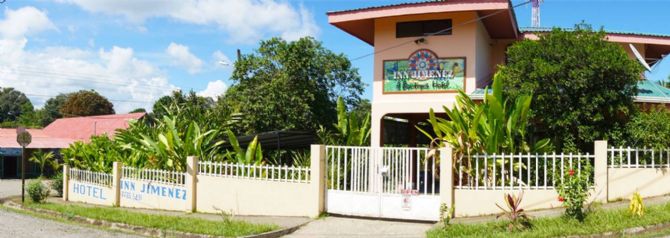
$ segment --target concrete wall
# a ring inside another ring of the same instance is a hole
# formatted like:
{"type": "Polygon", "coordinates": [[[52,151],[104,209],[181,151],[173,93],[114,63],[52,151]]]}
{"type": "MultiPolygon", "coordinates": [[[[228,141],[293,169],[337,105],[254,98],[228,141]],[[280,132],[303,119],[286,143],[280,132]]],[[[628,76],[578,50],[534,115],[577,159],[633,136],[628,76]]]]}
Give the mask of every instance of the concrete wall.
{"type": "Polygon", "coordinates": [[[69,201],[80,202],[99,205],[104,205],[111,206],[115,205],[113,191],[112,187],[108,187],[95,184],[82,182],[75,180],[70,180],[67,192],[69,201]]]}
{"type": "Polygon", "coordinates": [[[120,206],[124,207],[143,208],[164,210],[187,211],[187,192],[185,186],[177,186],[137,180],[123,178],[120,183],[120,206]]]}
{"type": "Polygon", "coordinates": [[[199,176],[197,185],[199,193],[197,197],[197,210],[201,212],[213,213],[217,213],[221,210],[237,215],[259,215],[282,216],[296,216],[315,217],[319,215],[318,207],[316,207],[317,195],[316,187],[309,183],[295,183],[250,179],[204,176],[199,176]]]}
{"type": "Polygon", "coordinates": [[[670,169],[666,168],[608,168],[608,200],[630,199],[632,195],[636,191],[640,193],[642,197],[649,197],[670,194],[670,169]]]}
{"type": "Polygon", "coordinates": [[[309,180],[292,182],[288,181],[273,181],[266,178],[254,177],[249,178],[197,175],[197,157],[188,157],[184,185],[174,185],[152,181],[121,178],[121,163],[114,162],[113,185],[108,187],[72,180],[67,176],[69,168],[64,165],[64,191],[63,200],[68,201],[74,201],[101,205],[196,212],[218,213],[222,210],[237,215],[282,216],[294,216],[317,217],[325,208],[325,145],[313,145],[311,149],[311,163],[309,180]]]}

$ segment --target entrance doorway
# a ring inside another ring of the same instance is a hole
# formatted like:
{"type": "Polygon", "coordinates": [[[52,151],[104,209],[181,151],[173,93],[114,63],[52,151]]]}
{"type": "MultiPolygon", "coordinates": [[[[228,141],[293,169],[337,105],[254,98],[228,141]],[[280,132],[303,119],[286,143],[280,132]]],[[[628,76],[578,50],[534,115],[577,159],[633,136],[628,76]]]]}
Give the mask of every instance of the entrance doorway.
{"type": "Polygon", "coordinates": [[[2,178],[17,178],[18,176],[18,172],[17,174],[18,168],[18,157],[11,156],[7,156],[2,158],[2,178]]]}

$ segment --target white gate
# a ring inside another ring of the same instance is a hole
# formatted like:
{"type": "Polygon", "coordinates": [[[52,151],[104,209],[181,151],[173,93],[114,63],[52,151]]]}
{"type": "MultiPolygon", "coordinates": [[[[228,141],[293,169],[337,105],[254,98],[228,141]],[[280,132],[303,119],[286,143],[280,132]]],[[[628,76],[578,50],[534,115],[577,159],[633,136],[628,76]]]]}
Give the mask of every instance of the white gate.
{"type": "Polygon", "coordinates": [[[435,162],[435,158],[426,158],[427,148],[354,147],[344,146],[326,146],[327,170],[328,176],[327,187],[327,213],[355,216],[376,217],[413,220],[437,221],[439,217],[440,198],[439,193],[439,166],[435,162]]]}

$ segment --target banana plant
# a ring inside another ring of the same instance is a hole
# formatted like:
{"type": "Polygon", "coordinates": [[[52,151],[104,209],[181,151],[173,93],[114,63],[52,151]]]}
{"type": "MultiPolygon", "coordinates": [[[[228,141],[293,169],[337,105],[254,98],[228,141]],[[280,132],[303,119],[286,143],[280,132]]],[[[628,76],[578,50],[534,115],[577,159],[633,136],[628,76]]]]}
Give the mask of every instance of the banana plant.
{"type": "Polygon", "coordinates": [[[359,114],[347,112],[346,106],[343,99],[340,96],[337,101],[337,123],[334,125],[337,131],[336,133],[339,137],[340,141],[338,142],[342,145],[361,146],[370,144],[371,126],[371,120],[370,113],[361,116],[359,114]]]}
{"type": "Polygon", "coordinates": [[[236,137],[232,131],[228,130],[227,133],[229,142],[233,148],[233,153],[228,154],[229,159],[241,164],[260,165],[263,163],[263,157],[261,145],[258,141],[258,137],[257,136],[251,141],[247,147],[246,152],[240,147],[239,142],[236,137]]]}

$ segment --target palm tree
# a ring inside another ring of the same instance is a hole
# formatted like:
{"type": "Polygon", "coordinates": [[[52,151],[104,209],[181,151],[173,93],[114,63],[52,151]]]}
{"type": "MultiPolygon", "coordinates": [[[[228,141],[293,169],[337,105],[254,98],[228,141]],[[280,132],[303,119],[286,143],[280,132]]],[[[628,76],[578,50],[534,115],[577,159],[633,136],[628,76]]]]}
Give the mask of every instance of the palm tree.
{"type": "Polygon", "coordinates": [[[32,156],[29,160],[32,162],[39,164],[40,170],[40,177],[44,177],[44,170],[46,166],[51,166],[54,170],[58,170],[59,166],[58,162],[54,159],[55,155],[50,151],[45,153],[41,150],[38,150],[32,154],[32,156]]]}

